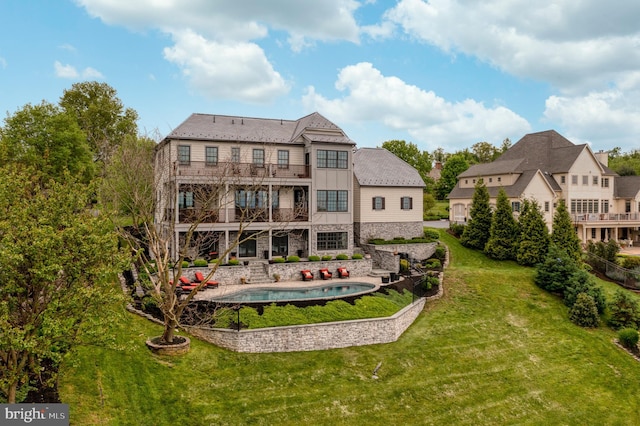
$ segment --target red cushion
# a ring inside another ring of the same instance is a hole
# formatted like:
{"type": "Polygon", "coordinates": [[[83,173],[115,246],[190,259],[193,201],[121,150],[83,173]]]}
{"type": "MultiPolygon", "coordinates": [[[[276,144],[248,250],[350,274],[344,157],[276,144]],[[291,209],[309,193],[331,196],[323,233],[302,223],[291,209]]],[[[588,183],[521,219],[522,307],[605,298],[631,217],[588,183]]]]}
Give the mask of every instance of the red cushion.
{"type": "Polygon", "coordinates": [[[180,282],[184,285],[188,285],[191,284],[190,280],[187,278],[182,276],[179,278],[180,282]]]}

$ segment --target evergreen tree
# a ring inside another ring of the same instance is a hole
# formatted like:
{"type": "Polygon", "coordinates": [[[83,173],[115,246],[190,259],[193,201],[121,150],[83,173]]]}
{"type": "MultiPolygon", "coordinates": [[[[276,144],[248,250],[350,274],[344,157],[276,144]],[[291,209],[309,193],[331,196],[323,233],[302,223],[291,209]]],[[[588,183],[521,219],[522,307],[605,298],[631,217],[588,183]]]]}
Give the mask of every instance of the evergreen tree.
{"type": "Polygon", "coordinates": [[[596,305],[598,313],[600,314],[604,313],[606,306],[606,299],[602,287],[598,286],[593,275],[581,268],[574,272],[568,280],[564,292],[564,301],[566,306],[571,307],[576,303],[578,295],[581,293],[585,293],[592,297],[596,305]]]}
{"type": "Polygon", "coordinates": [[[516,259],[519,264],[529,266],[535,265],[543,261],[548,250],[549,242],[549,232],[539,207],[535,200],[530,201],[525,199],[523,203],[523,208],[519,218],[520,236],[516,259]]]}
{"type": "Polygon", "coordinates": [[[575,303],[569,312],[569,319],[575,324],[584,327],[594,328],[598,326],[600,321],[597,309],[596,304],[591,296],[585,293],[579,293],[575,303]]]}
{"type": "Polygon", "coordinates": [[[461,237],[461,244],[467,247],[480,250],[483,250],[489,238],[492,218],[489,193],[482,179],[480,179],[476,184],[470,211],[470,218],[461,237]]]}
{"type": "Polygon", "coordinates": [[[557,293],[564,293],[567,284],[570,279],[580,268],[577,262],[564,251],[553,244],[550,244],[548,253],[544,261],[537,266],[534,281],[536,285],[550,292],[557,293]]]}
{"type": "Polygon", "coordinates": [[[498,194],[495,213],[493,214],[489,239],[486,244],[484,250],[487,255],[494,259],[501,260],[516,259],[518,237],[519,231],[517,222],[513,216],[512,209],[505,191],[502,187],[498,194]]]}
{"type": "Polygon", "coordinates": [[[556,209],[553,220],[553,227],[551,237],[551,241],[558,247],[564,250],[577,261],[581,261],[581,248],[580,241],[571,221],[571,218],[567,209],[565,202],[561,199],[556,209]]]}
{"type": "Polygon", "coordinates": [[[612,300],[608,305],[610,314],[610,317],[608,322],[611,327],[615,329],[623,328],[627,327],[632,328],[637,328],[640,324],[640,307],[636,299],[631,296],[628,291],[619,288],[615,293],[612,300]]]}

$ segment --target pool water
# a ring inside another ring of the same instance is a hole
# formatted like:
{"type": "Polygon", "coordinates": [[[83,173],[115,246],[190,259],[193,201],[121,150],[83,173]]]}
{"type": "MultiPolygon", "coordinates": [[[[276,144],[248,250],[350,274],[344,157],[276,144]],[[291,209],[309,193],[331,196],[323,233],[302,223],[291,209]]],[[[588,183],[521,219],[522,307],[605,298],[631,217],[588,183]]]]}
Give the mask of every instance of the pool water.
{"type": "Polygon", "coordinates": [[[338,298],[361,293],[365,293],[373,291],[377,285],[366,283],[349,283],[347,284],[336,284],[326,285],[319,287],[293,288],[259,288],[243,290],[232,294],[220,297],[216,297],[214,301],[227,303],[258,302],[271,302],[297,300],[328,299],[338,298]]]}

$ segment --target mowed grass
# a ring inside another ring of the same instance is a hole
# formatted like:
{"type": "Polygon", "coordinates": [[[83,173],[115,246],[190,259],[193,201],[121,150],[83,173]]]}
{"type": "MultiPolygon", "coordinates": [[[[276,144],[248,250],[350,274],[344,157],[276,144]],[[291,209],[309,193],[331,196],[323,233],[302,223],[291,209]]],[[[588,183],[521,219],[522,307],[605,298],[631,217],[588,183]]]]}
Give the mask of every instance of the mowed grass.
{"type": "Polygon", "coordinates": [[[177,358],[154,357],[144,346],[145,337],[160,334],[160,328],[133,315],[119,337],[124,350],[82,348],[64,373],[60,383],[62,400],[70,405],[72,424],[163,425],[249,425],[355,425],[482,425],[493,424],[572,425],[640,425],[640,363],[613,344],[615,333],[604,326],[594,330],[578,328],[567,320],[567,310],[561,300],[538,289],[532,282],[534,271],[511,262],[493,262],[481,254],[461,247],[457,241],[442,231],[442,240],[451,248],[451,264],[445,274],[445,297],[429,303],[416,321],[395,343],[326,351],[271,354],[238,354],[193,339],[191,353],[177,358]],[[373,369],[382,361],[377,380],[372,378],[373,369]]]}

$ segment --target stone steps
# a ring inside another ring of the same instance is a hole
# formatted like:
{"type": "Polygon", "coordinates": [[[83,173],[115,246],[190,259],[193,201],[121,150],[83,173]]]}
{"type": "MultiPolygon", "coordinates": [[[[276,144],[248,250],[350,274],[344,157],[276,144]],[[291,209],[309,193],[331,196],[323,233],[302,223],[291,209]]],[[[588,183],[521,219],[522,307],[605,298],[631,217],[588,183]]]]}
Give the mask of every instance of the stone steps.
{"type": "Polygon", "coordinates": [[[247,282],[252,284],[271,283],[275,281],[272,278],[268,276],[265,270],[263,262],[249,262],[250,277],[247,282]]]}

